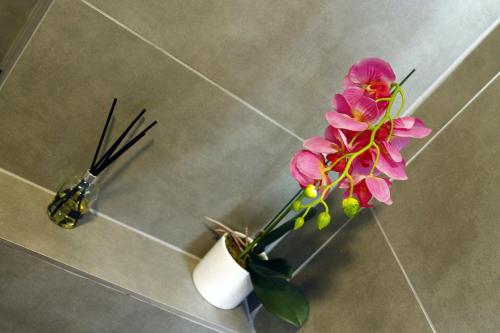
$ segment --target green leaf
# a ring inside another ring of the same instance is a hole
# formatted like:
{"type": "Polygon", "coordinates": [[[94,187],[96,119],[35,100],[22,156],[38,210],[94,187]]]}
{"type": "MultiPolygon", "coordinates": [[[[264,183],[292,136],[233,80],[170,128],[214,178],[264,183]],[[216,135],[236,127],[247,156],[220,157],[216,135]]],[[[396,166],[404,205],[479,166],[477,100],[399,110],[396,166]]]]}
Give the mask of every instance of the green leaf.
{"type": "Polygon", "coordinates": [[[286,260],[281,258],[266,260],[259,259],[254,257],[249,260],[247,268],[257,274],[263,277],[275,278],[282,279],[290,279],[292,274],[292,268],[286,260]]]}
{"type": "Polygon", "coordinates": [[[251,278],[254,289],[257,296],[267,310],[274,315],[298,327],[303,326],[309,315],[309,305],[307,299],[299,289],[290,284],[288,280],[264,277],[251,271],[251,278]]]}
{"type": "MultiPolygon", "coordinates": [[[[301,212],[296,215],[289,220],[278,227],[261,239],[259,243],[257,244],[253,250],[253,254],[254,253],[258,254],[264,251],[266,246],[272,243],[277,240],[283,236],[288,232],[294,229],[295,223],[295,218],[302,216],[303,212],[301,212]]],[[[304,218],[305,221],[307,221],[316,215],[316,210],[313,206],[304,218]]]]}

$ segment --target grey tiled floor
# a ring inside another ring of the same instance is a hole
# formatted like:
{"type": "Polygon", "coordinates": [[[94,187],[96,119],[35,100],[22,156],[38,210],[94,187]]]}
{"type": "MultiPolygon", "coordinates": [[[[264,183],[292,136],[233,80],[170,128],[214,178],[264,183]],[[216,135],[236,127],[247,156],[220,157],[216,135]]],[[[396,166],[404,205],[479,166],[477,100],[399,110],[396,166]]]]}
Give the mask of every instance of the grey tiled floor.
{"type": "Polygon", "coordinates": [[[86,333],[125,332],[135,333],[139,332],[150,333],[170,332],[174,333],[202,333],[215,332],[133,298],[127,295],[97,284],[84,278],[69,273],[0,242],[0,332],[11,333],[86,333]]]}
{"type": "Polygon", "coordinates": [[[500,163],[500,136],[499,132],[500,78],[496,80],[471,104],[422,152],[411,166],[408,184],[398,184],[393,191],[398,200],[394,207],[378,207],[376,213],[386,233],[422,300],[438,332],[497,332],[500,326],[500,268],[498,264],[500,232],[499,218],[500,174],[497,167],[500,163]]]}
{"type": "MultiPolygon", "coordinates": [[[[47,217],[45,208],[52,195],[32,185],[22,181],[0,170],[0,238],[29,250],[63,267],[135,296],[159,307],[183,317],[224,331],[250,332],[250,327],[243,305],[231,311],[217,309],[203,300],[192,283],[191,272],[198,261],[181,253],[100,216],[84,219],[83,223],[73,230],[66,230],[55,225],[47,217]]],[[[8,308],[9,304],[3,303],[8,308]]]]}
{"type": "MultiPolygon", "coordinates": [[[[114,134],[138,108],[148,107],[149,118],[160,120],[149,140],[103,178],[104,188],[96,209],[200,257],[214,241],[201,222],[205,214],[237,227],[247,224],[255,231],[296,189],[286,167],[291,154],[301,143],[282,128],[286,126],[301,136],[316,134],[324,124],[321,115],[353,59],[375,54],[391,61],[400,75],[415,66],[419,71],[406,86],[414,101],[500,14],[497,1],[356,2],[260,2],[112,1],[90,0],[95,9],[87,1],[57,0],[0,93],[0,166],[54,191],[62,178],[85,170],[111,97],[118,96],[120,115],[114,124],[114,134]],[[280,127],[242,102],[241,98],[280,122],[280,127]],[[146,41],[124,28],[123,24],[138,32],[146,41]],[[225,87],[239,96],[228,95],[225,87]]],[[[499,312],[497,225],[492,221],[500,215],[496,206],[498,174],[485,166],[497,165],[497,120],[498,82],[448,127],[411,166],[411,181],[394,187],[395,206],[390,209],[378,208],[376,214],[439,332],[493,332],[500,324],[494,315],[499,312]],[[479,183],[469,176],[478,170],[485,176],[479,183]],[[482,127],[473,133],[471,124],[482,127]]],[[[302,332],[427,332],[431,329],[388,245],[367,211],[343,229],[295,280],[306,290],[312,302],[311,318],[302,332]]],[[[28,215],[30,223],[37,223],[48,196],[40,191],[28,191],[22,186],[8,186],[16,181],[3,175],[4,199],[0,205],[0,232],[57,260],[161,302],[168,300],[207,319],[244,331],[248,328],[241,308],[232,315],[211,309],[195,294],[188,274],[195,262],[176,252],[172,255],[156,242],[143,242],[140,235],[99,217],[69,236],[37,224],[40,233],[30,234],[29,223],[12,223],[17,202],[9,202],[6,190],[36,196],[28,215]],[[169,294],[166,266],[177,260],[185,264],[174,273],[183,285],[169,294]],[[56,253],[61,243],[95,253],[85,260],[56,253]],[[116,254],[115,262],[94,252],[101,248],[116,254]],[[107,242],[105,237],[112,234],[131,243],[107,242]],[[134,251],[132,263],[124,247],[134,251]],[[155,265],[155,258],[161,258],[162,265],[155,265]]],[[[197,332],[195,325],[59,270],[1,246],[0,252],[14,264],[0,268],[1,309],[13,315],[0,322],[0,328],[54,331],[122,331],[125,324],[137,331],[146,318],[152,331],[168,325],[197,332]],[[86,317],[75,317],[80,307],[89,308],[86,317]],[[31,290],[33,301],[15,297],[31,290]],[[23,321],[26,310],[35,313],[30,320],[23,321]],[[32,260],[35,274],[25,273],[32,260]],[[82,288],[77,292],[71,297],[73,283],[82,288]],[[60,314],[70,309],[70,320],[60,314]]],[[[435,132],[498,70],[498,29],[444,83],[449,89],[435,91],[417,112],[435,132]]],[[[292,235],[276,251],[292,259],[296,268],[346,221],[341,219],[318,237],[311,226],[300,235],[304,246],[292,235]]],[[[293,330],[261,312],[256,319],[259,332],[293,330]]],[[[409,157],[423,145],[424,141],[408,148],[409,157]]]]}
{"type": "Polygon", "coordinates": [[[159,122],[146,138],[118,161],[104,177],[97,209],[121,221],[197,255],[202,256],[213,242],[213,237],[204,224],[203,216],[208,215],[241,230],[247,224],[252,232],[264,224],[297,188],[288,171],[287,164],[293,152],[301,146],[299,141],[139,39],[79,1],[58,0],[54,4],[0,92],[0,129],[2,136],[0,147],[0,166],[52,190],[56,189],[65,178],[81,173],[88,167],[112,98],[119,98],[112,134],[113,138],[142,107],[148,108],[147,121],[155,119],[159,122]]]}
{"type": "MultiPolygon", "coordinates": [[[[311,264],[294,279],[294,283],[303,289],[310,301],[311,311],[309,319],[300,332],[308,333],[339,332],[432,332],[426,320],[391,253],[391,252],[377,226],[374,222],[369,211],[365,210],[357,218],[344,228],[311,264]]],[[[272,317],[263,309],[258,314],[256,320],[256,332],[296,332],[294,328],[272,317]]]]}
{"type": "Polygon", "coordinates": [[[17,1],[5,0],[0,0],[0,66],[4,57],[26,22],[37,1],[38,0],[21,0],[17,1]]]}
{"type": "Polygon", "coordinates": [[[409,98],[410,103],[423,93],[474,40],[500,16],[500,8],[496,0],[469,1],[463,0],[377,1],[362,0],[358,1],[323,0],[305,1],[220,1],[216,0],[198,1],[173,0],[169,1],[101,0],[87,0],[92,4],[166,50],[181,60],[246,100],[303,137],[314,135],[324,127],[323,111],[328,108],[331,95],[341,88],[342,78],[354,60],[369,56],[380,56],[393,63],[397,73],[402,77],[414,67],[418,71],[407,87],[414,93],[409,98]]]}

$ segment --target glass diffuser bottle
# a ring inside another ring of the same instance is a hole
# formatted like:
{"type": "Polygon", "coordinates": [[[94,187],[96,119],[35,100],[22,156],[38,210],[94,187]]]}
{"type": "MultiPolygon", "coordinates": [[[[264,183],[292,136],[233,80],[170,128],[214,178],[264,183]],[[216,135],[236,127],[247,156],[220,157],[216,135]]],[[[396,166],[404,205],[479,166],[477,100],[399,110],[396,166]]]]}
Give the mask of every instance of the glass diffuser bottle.
{"type": "Polygon", "coordinates": [[[90,167],[83,175],[63,184],[48,207],[47,211],[50,218],[54,223],[66,229],[73,229],[76,225],[79,219],[89,211],[91,205],[97,198],[97,190],[95,183],[100,173],[106,169],[124,153],[146,135],[146,132],[150,130],[158,122],[154,121],[137,135],[122,145],[123,141],[130,131],[143,116],[146,110],[142,110],[122,133],[105,153],[100,154],[101,148],[105,137],[117,102],[117,98],[114,98],[90,167]]]}
{"type": "Polygon", "coordinates": [[[88,212],[92,204],[97,198],[97,188],[94,184],[99,177],[92,175],[88,169],[83,176],[73,178],[69,181],[65,182],[57,192],[53,200],[48,207],[48,214],[51,220],[58,225],[66,229],[70,229],[74,228],[79,219],[88,212]]]}

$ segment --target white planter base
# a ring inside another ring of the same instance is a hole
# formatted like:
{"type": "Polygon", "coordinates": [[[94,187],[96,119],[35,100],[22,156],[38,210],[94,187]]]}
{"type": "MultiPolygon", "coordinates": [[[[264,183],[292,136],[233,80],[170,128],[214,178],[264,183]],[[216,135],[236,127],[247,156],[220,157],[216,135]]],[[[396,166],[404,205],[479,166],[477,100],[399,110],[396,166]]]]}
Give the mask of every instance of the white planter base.
{"type": "Polygon", "coordinates": [[[226,236],[222,236],[217,242],[202,259],[197,265],[193,272],[193,281],[196,288],[203,298],[211,304],[222,309],[232,309],[239,305],[249,294],[253,289],[249,273],[244,269],[233,259],[226,246],[226,236]]]}

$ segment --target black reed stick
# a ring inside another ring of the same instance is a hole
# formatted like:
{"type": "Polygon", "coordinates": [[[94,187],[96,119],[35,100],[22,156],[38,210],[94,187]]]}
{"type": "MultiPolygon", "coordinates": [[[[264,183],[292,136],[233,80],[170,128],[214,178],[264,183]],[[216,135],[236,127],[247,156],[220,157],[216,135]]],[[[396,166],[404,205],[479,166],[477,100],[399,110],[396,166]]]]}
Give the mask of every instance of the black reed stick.
{"type": "Polygon", "coordinates": [[[399,84],[401,87],[411,76],[416,70],[417,69],[412,69],[410,72],[399,84]]]}
{"type": "Polygon", "coordinates": [[[100,164],[96,171],[98,173],[94,175],[97,175],[100,173],[110,165],[125,152],[141,139],[143,137],[144,137],[147,131],[157,124],[157,121],[154,121],[147,127],[132,139],[128,142],[119,150],[116,153],[105,160],[101,166],[100,164]]]}
{"type": "Polygon", "coordinates": [[[121,143],[125,137],[138,120],[143,116],[146,111],[144,108],[139,114],[130,124],[120,136],[113,144],[108,150],[101,158],[93,168],[92,173],[91,171],[92,174],[97,176],[94,172],[99,169],[102,164],[110,157],[121,143]]]}
{"type": "Polygon", "coordinates": [[[153,126],[157,124],[157,121],[154,121],[136,136],[128,141],[122,148],[118,149],[124,139],[130,131],[146,112],[146,108],[142,110],[122,133],[105,153],[98,160],[99,154],[111,120],[117,102],[117,98],[114,98],[104,127],[97,147],[94,156],[91,166],[89,170],[92,175],[97,176],[105,169],[142,138],[153,126]]]}
{"type": "Polygon", "coordinates": [[[108,126],[112,117],[117,101],[117,98],[114,98],[104,127],[97,147],[94,156],[90,169],[91,170],[95,169],[97,158],[98,156],[105,136],[107,131],[108,126]]]}

